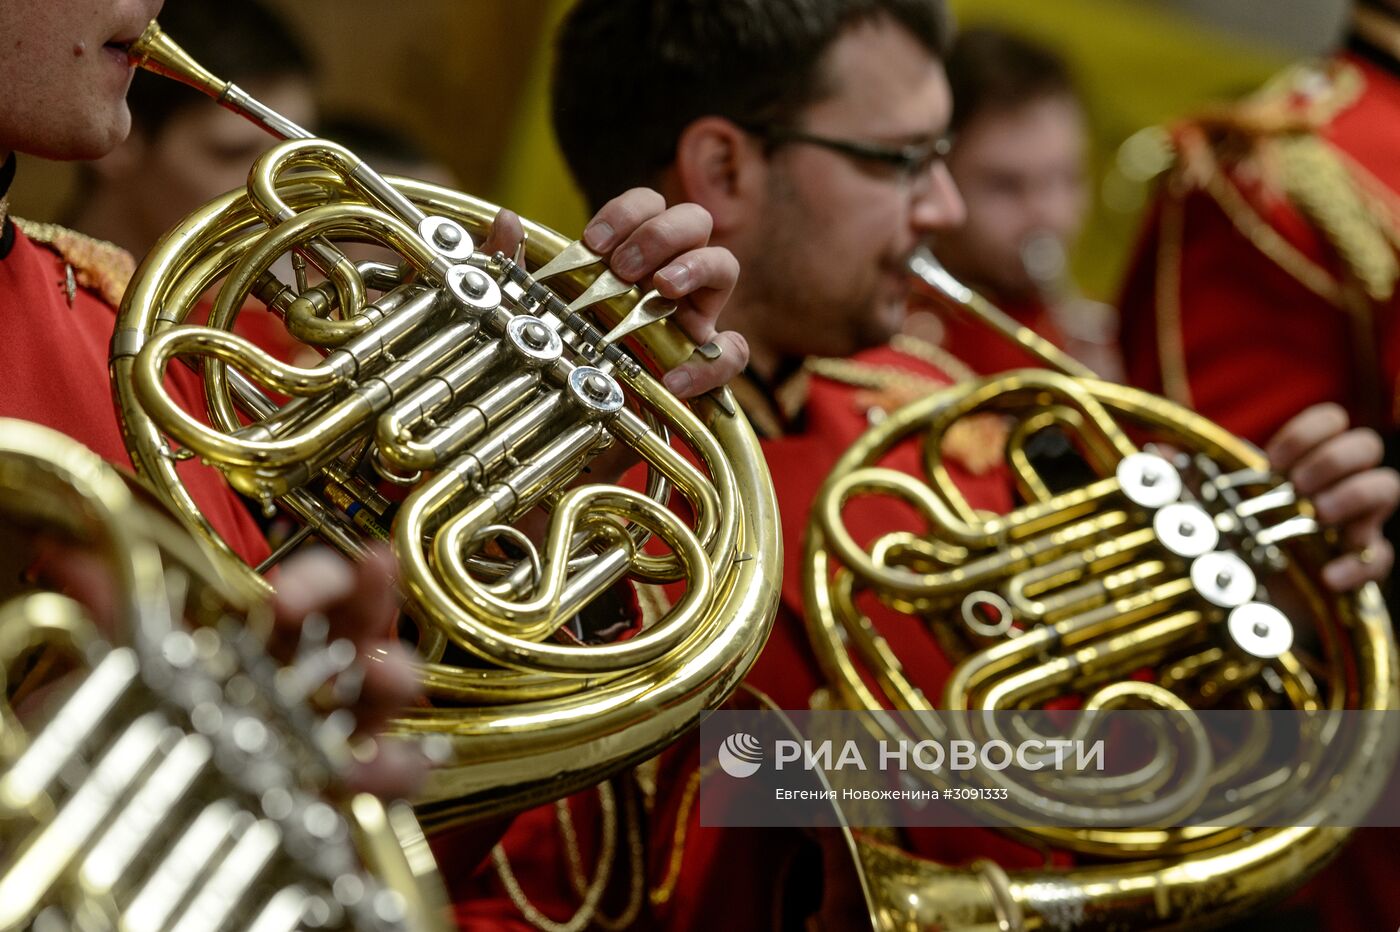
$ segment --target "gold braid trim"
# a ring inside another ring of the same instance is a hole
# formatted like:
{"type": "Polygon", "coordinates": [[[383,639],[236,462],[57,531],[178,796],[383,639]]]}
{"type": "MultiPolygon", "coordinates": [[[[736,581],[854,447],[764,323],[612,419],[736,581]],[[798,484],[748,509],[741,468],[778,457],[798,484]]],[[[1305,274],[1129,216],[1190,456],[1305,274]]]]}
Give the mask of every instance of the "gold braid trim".
{"type": "MultiPolygon", "coordinates": [[[[846,359],[811,357],[804,364],[804,372],[864,390],[856,393],[854,403],[869,413],[887,414],[909,403],[949,387],[950,382],[918,374],[895,365],[879,365],[846,359]]],[[[1003,461],[1008,433],[1004,419],[994,414],[981,414],[959,419],[944,434],[942,451],[945,456],[959,461],[974,475],[983,475],[1003,461]]]]}
{"type": "Polygon", "coordinates": [[[1216,175],[1206,182],[1204,189],[1215,201],[1238,231],[1258,250],[1306,288],[1334,306],[1344,307],[1340,284],[1327,269],[1312,260],[1292,244],[1258,213],[1237,188],[1222,175],[1216,175]]]}
{"type": "Polygon", "coordinates": [[[671,900],[679,883],[687,838],[690,818],[703,777],[715,769],[715,764],[710,764],[696,769],[688,779],[678,806],[665,873],[660,883],[648,891],[649,901],[655,906],[665,905],[671,900]]]}
{"type": "Polygon", "coordinates": [[[954,383],[976,379],[977,375],[972,368],[946,349],[927,340],[908,334],[896,334],[890,342],[895,350],[928,363],[943,371],[954,383]]]}
{"type": "Polygon", "coordinates": [[[15,217],[14,222],[25,235],[32,240],[49,245],[74,269],[77,284],[90,289],[113,307],[118,306],[135,270],[135,260],[129,253],[114,244],[88,236],[55,224],[34,222],[15,217]]]}
{"type": "Polygon", "coordinates": [[[1385,302],[1393,295],[1400,270],[1390,236],[1390,218],[1384,213],[1372,209],[1363,188],[1351,174],[1333,146],[1319,136],[1299,134],[1280,138],[1271,143],[1278,164],[1284,191],[1300,212],[1320,231],[1334,248],[1348,273],[1360,283],[1373,301],[1385,302]]]}
{"type": "Polygon", "coordinates": [[[1232,107],[1218,108],[1178,127],[1174,138],[1178,158],[1166,183],[1160,230],[1157,290],[1159,360],[1167,396],[1189,404],[1189,388],[1181,334],[1181,211],[1185,196],[1195,189],[1207,193],[1239,233],[1275,265],[1349,318],[1358,355],[1358,381],[1363,397],[1395,396],[1384,389],[1374,345],[1374,316],[1378,306],[1393,299],[1400,284],[1400,199],[1360,164],[1325,138],[1322,131],[1342,112],[1356,103],[1366,89],[1362,70],[1342,61],[1325,66],[1307,65],[1289,69],[1255,95],[1232,107]],[[1328,246],[1337,259],[1332,268],[1306,255],[1275,228],[1241,188],[1241,179],[1255,179],[1265,195],[1284,198],[1328,246]]]}
{"type": "Polygon", "coordinates": [[[804,370],[814,375],[844,384],[888,394],[889,405],[883,409],[889,411],[914,398],[948,387],[950,382],[918,374],[895,365],[865,363],[849,359],[828,357],[810,357],[804,363],[804,370]]]}
{"type": "Polygon", "coordinates": [[[1400,196],[1345,151],[1334,147],[1333,152],[1343,164],[1354,182],[1362,189],[1361,194],[1364,202],[1376,217],[1380,227],[1396,250],[1400,250],[1400,196]]]}
{"type": "Polygon", "coordinates": [[[1167,196],[1178,199],[1193,190],[1203,190],[1214,200],[1237,230],[1265,256],[1326,302],[1349,313],[1355,308],[1344,296],[1343,280],[1294,246],[1264,218],[1234,182],[1235,174],[1252,174],[1260,179],[1266,189],[1286,198],[1334,249],[1342,265],[1343,279],[1354,279],[1375,301],[1388,301],[1400,279],[1400,262],[1395,255],[1400,233],[1393,197],[1378,199],[1373,194],[1379,183],[1320,135],[1320,130],[1357,101],[1366,88],[1363,74],[1353,65],[1337,61],[1325,67],[1312,64],[1289,68],[1253,96],[1235,105],[1210,109],[1178,128],[1175,172],[1168,183],[1167,196]]]}
{"type": "MultiPolygon", "coordinates": [[[[522,887],[511,866],[503,845],[499,843],[492,849],[491,856],[494,868],[508,896],[524,920],[542,932],[581,932],[600,917],[599,906],[609,881],[614,863],[617,838],[617,809],[612,783],[605,781],[596,787],[602,816],[601,845],[596,873],[582,894],[582,902],[573,916],[564,922],[552,920],[536,907],[522,887]]],[[[575,869],[581,870],[581,855],[578,851],[571,818],[568,814],[567,799],[556,802],[556,821],[565,840],[572,881],[575,869]]]]}
{"type": "MultiPolygon", "coordinates": [[[[625,775],[617,779],[624,800],[623,819],[627,834],[629,862],[631,866],[628,900],[623,912],[616,918],[608,917],[597,908],[591,917],[591,924],[606,932],[620,932],[633,926],[640,914],[645,883],[645,856],[641,822],[638,810],[637,789],[631,786],[625,775]]],[[[576,895],[586,900],[589,893],[589,882],[584,874],[582,854],[567,800],[558,800],[555,804],[557,826],[564,841],[571,885],[576,895]]]]}
{"type": "Polygon", "coordinates": [[[1358,101],[1365,89],[1364,77],[1358,67],[1344,62],[1307,62],[1287,68],[1272,78],[1256,92],[1237,102],[1205,108],[1189,121],[1214,136],[1246,141],[1257,138],[1302,132],[1315,132],[1358,101]]]}
{"type": "Polygon", "coordinates": [[[1155,295],[1158,356],[1164,394],[1170,399],[1188,408],[1192,406],[1189,378],[1185,358],[1180,296],[1184,206],[1181,198],[1171,197],[1164,201],[1160,215],[1157,245],[1155,295]]]}

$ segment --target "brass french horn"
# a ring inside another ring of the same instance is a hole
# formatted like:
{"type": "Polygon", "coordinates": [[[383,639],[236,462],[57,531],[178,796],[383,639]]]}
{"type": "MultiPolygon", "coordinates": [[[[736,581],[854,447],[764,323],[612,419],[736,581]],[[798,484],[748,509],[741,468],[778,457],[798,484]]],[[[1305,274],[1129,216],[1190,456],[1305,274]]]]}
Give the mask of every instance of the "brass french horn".
{"type": "Polygon", "coordinates": [[[130,452],[138,470],[203,538],[225,550],[180,483],[175,462],[190,455],[220,467],[234,487],[269,509],[279,505],[303,524],[284,550],[315,534],[353,557],[374,537],[391,539],[425,665],[421,672],[434,707],[406,711],[392,726],[400,732],[450,740],[452,759],[434,769],[418,812],[431,825],[519,809],[578,790],[659,751],[737,686],[764,641],[777,604],[780,549],[774,492],[755,438],[725,389],[690,406],[673,398],[647,367],[672,368],[695,350],[665,319],[675,307],[618,279],[583,245],[527,221],[523,253],[512,258],[477,251],[499,208],[463,194],[404,178],[385,179],[343,146],[313,136],[200,67],[153,24],[129,52],[138,65],[188,83],[283,139],[256,162],[247,187],[204,206],[167,234],[140,266],[125,297],[113,343],[112,374],[130,452]],[[629,638],[597,644],[572,627],[580,609],[625,580],[658,586],[684,579],[685,593],[629,638]],[[242,308],[258,298],[321,357],[309,366],[284,365],[228,330],[242,308]],[[614,443],[629,447],[649,469],[646,491],[579,481],[601,449],[614,443]],[[203,373],[207,412],[183,412],[162,387],[164,372],[177,360],[203,373]],[[220,284],[207,328],[183,324],[199,297],[220,284]],[[353,260],[342,246],[361,243],[389,249],[391,261],[353,260]],[[542,543],[518,522],[548,518],[542,543]]]}
{"type": "Polygon", "coordinates": [[[60,580],[92,597],[82,602],[49,585],[54,558],[24,584],[0,595],[0,929],[135,930],[308,927],[376,932],[444,929],[445,896],[432,857],[409,808],[361,794],[342,804],[330,791],[350,755],[343,722],[315,714],[303,698],[340,666],[336,642],[303,638],[298,664],[280,668],[265,655],[257,631],[271,623],[257,588],[232,575],[95,454],[63,435],[27,422],[0,419],[0,532],[8,579],[18,579],[39,538],[82,565],[87,585],[60,580]]]}
{"type": "MultiPolygon", "coordinates": [[[[889,414],[841,458],[816,499],[804,556],[808,631],[838,707],[860,710],[1023,710],[1075,695],[1088,708],[1175,709],[1186,719],[1204,709],[1292,709],[1312,712],[1326,736],[1344,710],[1393,710],[1398,706],[1396,648],[1388,614],[1374,584],[1345,597],[1326,591],[1319,570],[1336,551],[1304,502],[1274,476],[1260,451],[1193,413],[1156,396],[1097,380],[948,275],[930,254],[920,253],[910,266],[929,294],[943,304],[971,312],[1060,371],[1024,370],[955,385],[889,414]],[[950,430],[976,416],[1006,424],[1004,464],[1021,502],[1009,514],[972,509],[951,479],[942,451],[950,430]],[[955,665],[941,695],[924,695],[872,617],[871,596],[892,614],[883,624],[924,625],[955,665]],[[865,497],[895,499],[926,527],[891,528],[874,540],[857,540],[846,523],[865,497]],[[1069,438],[1089,477],[1058,486],[1029,451],[1031,437],[1053,428],[1069,438]],[[906,442],[919,445],[924,473],[918,478],[880,466],[887,452],[906,442]]],[[[1307,775],[1313,797],[1292,827],[1252,829],[1249,820],[1182,827],[1019,828],[1014,834],[1038,848],[1071,852],[1079,867],[1009,871],[986,861],[969,868],[940,865],[859,833],[851,836],[874,927],[881,930],[1203,928],[1246,913],[1291,890],[1330,859],[1350,832],[1328,807],[1345,797],[1362,812],[1379,793],[1395,760],[1400,737],[1373,714],[1342,740],[1307,743],[1290,771],[1263,773],[1237,801],[1239,811],[1267,812],[1291,776],[1307,775]]],[[[1114,794],[1091,780],[1058,804],[1101,808],[1114,794]]],[[[939,731],[965,729],[976,717],[926,717],[930,739],[983,737],[939,731]]],[[[1207,795],[1223,763],[1194,789],[1207,795]]]]}

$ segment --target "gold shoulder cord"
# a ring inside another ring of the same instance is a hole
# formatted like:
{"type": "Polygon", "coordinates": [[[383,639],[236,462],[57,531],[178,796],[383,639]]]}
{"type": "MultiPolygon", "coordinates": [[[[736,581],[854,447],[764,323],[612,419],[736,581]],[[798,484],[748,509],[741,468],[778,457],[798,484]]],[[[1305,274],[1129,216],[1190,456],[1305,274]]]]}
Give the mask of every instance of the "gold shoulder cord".
{"type": "Polygon", "coordinates": [[[927,340],[907,334],[898,334],[890,340],[892,347],[900,352],[928,363],[941,370],[954,382],[959,382],[973,379],[978,376],[967,364],[946,349],[927,340]]]}
{"type": "MultiPolygon", "coordinates": [[[[622,784],[623,800],[623,818],[627,833],[628,853],[631,870],[627,905],[617,918],[610,918],[595,910],[592,923],[607,932],[617,932],[631,927],[638,918],[642,904],[645,868],[644,849],[635,787],[631,785],[630,774],[619,779],[622,784]]],[[[566,800],[558,800],[555,805],[557,825],[564,839],[571,884],[576,894],[582,897],[587,897],[588,885],[583,872],[582,857],[571,813],[566,800]]],[[[601,863],[598,872],[603,873],[601,863]]]]}
{"type": "Polygon", "coordinates": [[[673,829],[671,850],[667,862],[665,875],[660,883],[648,892],[651,905],[660,906],[668,903],[674,894],[679,881],[688,831],[690,814],[693,809],[703,777],[708,769],[701,766],[693,772],[687,781],[677,812],[676,820],[673,829]]]}
{"type": "Polygon", "coordinates": [[[16,217],[13,222],[29,239],[51,246],[69,266],[74,273],[76,284],[92,290],[114,308],[120,305],[123,294],[134,273],[136,265],[134,258],[127,252],[114,244],[79,233],[56,224],[35,222],[16,217]]]}
{"type": "Polygon", "coordinates": [[[846,359],[823,357],[813,357],[804,362],[804,370],[812,374],[833,381],[859,388],[913,395],[937,390],[949,386],[949,382],[918,374],[894,365],[865,363],[846,359]]]}
{"type": "MultiPolygon", "coordinates": [[[[526,920],[545,932],[576,932],[592,923],[609,930],[627,929],[637,919],[641,905],[641,891],[644,878],[644,847],[634,802],[629,802],[627,811],[629,853],[633,867],[627,908],[617,919],[610,919],[598,913],[597,906],[609,878],[615,852],[615,798],[607,784],[599,787],[604,836],[598,872],[591,883],[583,875],[582,858],[571,816],[564,801],[556,801],[556,824],[565,842],[571,884],[583,902],[578,912],[568,922],[558,923],[544,916],[530,901],[514,874],[502,846],[497,845],[492,854],[494,865],[512,902],[526,920]]],[[[665,874],[661,882],[646,894],[652,906],[663,906],[670,901],[678,884],[688,835],[689,821],[703,776],[713,770],[713,766],[694,771],[687,781],[677,812],[665,874]]]]}
{"type": "MultiPolygon", "coordinates": [[[[1323,74],[1315,64],[1288,69],[1255,95],[1237,106],[1206,112],[1197,123],[1204,136],[1212,135],[1248,145],[1260,157],[1285,170],[1283,189],[1295,198],[1306,189],[1305,203],[1319,200],[1308,185],[1307,169],[1316,168],[1319,156],[1315,147],[1270,146],[1280,140],[1316,139],[1318,130],[1356,102],[1365,87],[1360,71],[1349,65],[1336,65],[1323,74]],[[1299,90],[1324,79],[1327,83],[1327,93],[1312,93],[1302,108],[1293,103],[1299,90]]],[[[1214,200],[1230,221],[1258,250],[1315,294],[1337,307],[1344,307],[1340,285],[1328,271],[1308,258],[1264,220],[1228,178],[1228,172],[1214,156],[1223,143],[1206,138],[1188,154],[1178,143],[1176,164],[1166,183],[1167,200],[1181,200],[1192,190],[1202,190],[1214,200]]],[[[1328,190],[1335,188],[1335,172],[1328,172],[1328,190]]],[[[1337,221],[1321,225],[1326,233],[1337,221]]],[[[1304,213],[1316,222],[1316,217],[1304,209],[1304,213]]]]}
{"type": "Polygon", "coordinates": [[[844,358],[824,357],[810,357],[804,362],[803,370],[808,373],[855,387],[878,390],[894,389],[898,392],[925,392],[945,387],[955,382],[976,378],[976,372],[943,348],[916,337],[900,334],[892,338],[891,345],[897,351],[927,363],[943,371],[948,376],[947,380],[919,374],[895,365],[866,363],[844,358]]]}
{"type": "Polygon", "coordinates": [[[1159,223],[1157,257],[1157,271],[1154,299],[1157,309],[1156,317],[1158,354],[1164,392],[1169,399],[1188,407],[1192,405],[1189,378],[1186,365],[1180,303],[1184,202],[1179,196],[1169,195],[1163,202],[1159,223]]]}
{"type": "Polygon", "coordinates": [[[629,861],[632,869],[629,884],[628,903],[622,914],[613,919],[600,913],[599,905],[609,883],[616,860],[618,820],[616,795],[612,781],[605,781],[596,787],[602,816],[601,841],[597,867],[591,881],[584,876],[582,854],[567,799],[557,800],[554,805],[556,824],[564,843],[571,887],[583,902],[568,921],[560,922],[548,918],[530,900],[512,869],[502,843],[492,849],[493,865],[509,898],[524,919],[542,932],[581,932],[592,925],[613,932],[631,927],[639,916],[645,879],[645,858],[636,794],[630,787],[624,787],[623,820],[626,826],[629,861]]]}

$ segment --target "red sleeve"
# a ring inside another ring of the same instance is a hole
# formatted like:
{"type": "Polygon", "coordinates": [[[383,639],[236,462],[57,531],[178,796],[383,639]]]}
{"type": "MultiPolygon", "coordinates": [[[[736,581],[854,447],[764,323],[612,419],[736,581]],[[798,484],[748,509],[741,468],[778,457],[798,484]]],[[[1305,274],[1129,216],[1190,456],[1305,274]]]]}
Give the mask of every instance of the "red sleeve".
{"type": "MultiPolygon", "coordinates": [[[[1197,188],[1175,203],[1159,191],[1122,292],[1122,337],[1130,383],[1164,394],[1257,443],[1265,443],[1286,420],[1309,405],[1331,401],[1346,407],[1354,422],[1385,428],[1397,422],[1395,385],[1400,374],[1400,330],[1396,297],[1365,299],[1358,284],[1347,282],[1358,294],[1346,300],[1322,294],[1302,282],[1305,267],[1335,284],[1349,279],[1333,241],[1340,242],[1355,217],[1321,221],[1307,216],[1280,191],[1259,180],[1274,168],[1266,140],[1249,160],[1236,162],[1230,149],[1219,156],[1225,166],[1216,181],[1238,195],[1228,214],[1211,195],[1197,188]],[[1170,235],[1173,204],[1181,209],[1180,236],[1170,235]],[[1284,250],[1268,245],[1270,237],[1286,245],[1284,250]]],[[[1350,177],[1351,195],[1365,205],[1391,247],[1400,242],[1400,110],[1400,79],[1354,57],[1335,66],[1362,81],[1358,98],[1345,104],[1318,130],[1350,177]]],[[[1195,177],[1193,167],[1171,183],[1195,177]]]]}
{"type": "MultiPolygon", "coordinates": [[[[128,470],[132,468],[118,424],[107,371],[109,341],[115,324],[114,309],[86,287],[75,288],[71,302],[67,297],[65,263],[57,254],[17,231],[13,248],[0,264],[0,325],[7,338],[0,341],[0,416],[19,418],[46,425],[81,442],[103,458],[128,470]]],[[[248,563],[260,562],[267,554],[267,545],[242,500],[230,490],[217,470],[192,460],[179,467],[197,505],[215,528],[248,563]]],[[[189,399],[193,377],[185,372],[172,376],[181,399],[189,399]]]]}
{"type": "MultiPolygon", "coordinates": [[[[1353,334],[1345,314],[1303,286],[1242,236],[1210,197],[1198,192],[1185,198],[1179,279],[1179,320],[1170,305],[1158,305],[1159,276],[1171,276],[1170,266],[1159,265],[1160,225],[1154,221],[1133,262],[1122,297],[1122,337],[1129,383],[1170,397],[1256,443],[1265,443],[1286,420],[1306,407],[1324,401],[1338,401],[1358,417],[1362,402],[1352,383],[1353,334]],[[1189,392],[1184,395],[1172,389],[1183,381],[1189,392]]],[[[1160,220],[1160,204],[1151,215],[1160,220]]]]}

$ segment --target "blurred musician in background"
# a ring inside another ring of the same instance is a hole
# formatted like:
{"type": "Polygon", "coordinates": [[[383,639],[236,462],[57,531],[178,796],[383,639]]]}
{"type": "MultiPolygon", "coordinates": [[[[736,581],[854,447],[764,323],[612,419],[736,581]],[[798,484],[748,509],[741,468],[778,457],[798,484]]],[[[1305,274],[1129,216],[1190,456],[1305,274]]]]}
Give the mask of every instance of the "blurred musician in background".
{"type": "Polygon", "coordinates": [[[1348,49],[1325,62],[1297,65],[1242,102],[1213,108],[1159,132],[1164,173],[1122,296],[1123,342],[1130,381],[1188,405],[1239,434],[1261,443],[1300,407],[1327,401],[1343,406],[1354,422],[1393,432],[1400,418],[1396,383],[1400,375],[1400,319],[1396,303],[1400,234],[1400,120],[1400,11],[1388,0],[1372,0],[1356,5],[1348,49]]]}
{"type": "Polygon", "coordinates": [[[412,134],[362,115],[347,113],[338,113],[324,117],[319,126],[319,132],[325,137],[346,146],[382,173],[407,177],[454,189],[461,189],[461,184],[452,168],[432,155],[412,134]]]}
{"type": "MultiPolygon", "coordinates": [[[[1123,346],[1129,382],[1179,401],[1251,440],[1262,442],[1301,406],[1330,403],[1333,417],[1377,429],[1385,439],[1387,463],[1400,463],[1400,125],[1400,4],[1393,0],[1357,0],[1344,49],[1326,61],[1299,63],[1244,100],[1216,107],[1137,139],[1122,157],[1160,150],[1162,173],[1121,298],[1123,346]]],[[[1400,898],[1392,891],[1396,860],[1392,832],[1363,828],[1336,862],[1269,924],[1269,928],[1393,928],[1400,924],[1400,898]]],[[[1392,518],[1384,534],[1392,542],[1400,530],[1392,518]]]]}
{"type": "MultiPolygon", "coordinates": [[[[204,95],[178,82],[140,70],[134,75],[128,99],[133,130],[126,140],[102,158],[79,164],[77,189],[64,222],[80,232],[114,244],[139,260],[169,230],[191,212],[222,194],[245,187],[253,162],[277,140],[246,119],[210,103],[204,95]]],[[[315,128],[317,121],[313,64],[309,52],[294,31],[272,10],[256,0],[229,5],[205,0],[183,0],[162,10],[162,27],[210,71],[234,82],[299,125],[315,128]]],[[[234,330],[284,362],[297,361],[305,347],[288,334],[279,317],[252,302],[239,313],[234,330]]],[[[212,306],[212,292],[189,322],[204,323],[212,306]]]]}
{"type": "MultiPolygon", "coordinates": [[[[674,5],[638,0],[581,0],[563,24],[553,90],[555,128],[575,177],[594,206],[637,184],[656,186],[671,203],[698,202],[714,219],[714,238],[739,256],[744,271],[723,319],[747,337],[753,361],[734,387],[761,439],[778,491],[787,557],[779,619],[748,683],[784,708],[805,709],[821,702],[823,680],[802,625],[801,541],[812,499],[836,460],[883,412],[952,382],[948,354],[898,336],[911,292],[904,262],[922,240],[945,236],[963,223],[964,207],[944,159],[953,104],[943,63],[950,31],[939,0],[710,0],[674,5]],[[632,126],[625,145],[598,126],[632,126]]],[[[700,759],[695,742],[686,742],[620,783],[641,800],[644,827],[630,829],[620,804],[601,808],[590,793],[520,817],[489,868],[455,891],[463,928],[657,925],[677,929],[853,928],[867,919],[847,868],[823,860],[841,857],[830,832],[701,828],[695,799],[700,759]]],[[[1375,469],[1368,438],[1313,410],[1287,426],[1272,447],[1278,468],[1303,470],[1316,491],[1354,478],[1365,491],[1367,513],[1392,509],[1400,485],[1375,469]]],[[[1010,867],[1043,865],[1045,853],[986,831],[910,830],[899,841],[922,856],[957,864],[982,854],[1010,867]]],[[[1007,477],[996,467],[995,436],[966,436],[944,448],[945,463],[973,507],[1005,511],[1012,499],[1007,477]]],[[[927,631],[885,630],[921,690],[936,695],[950,666],[927,631]]],[[[1388,567],[1388,549],[1363,565],[1354,554],[1340,559],[1329,577],[1338,587],[1356,586],[1388,567]]],[[[1365,528],[1368,521],[1343,509],[1329,516],[1365,528]]],[[[1356,550],[1373,541],[1348,538],[1356,550]]]]}
{"type": "MultiPolygon", "coordinates": [[[[1122,378],[1116,346],[1116,316],[1110,307],[1079,295],[1068,268],[1068,256],[1083,225],[1088,200],[1086,116],[1067,64],[1051,50],[1007,30],[983,26],[959,33],[946,60],[954,104],[948,167],[966,206],[966,222],[934,236],[934,248],[951,274],[978,289],[1020,323],[1069,352],[1107,379],[1122,378]]],[[[933,339],[981,375],[1039,364],[1021,348],[993,336],[977,322],[940,310],[926,309],[916,297],[909,331],[933,339]],[[939,327],[919,319],[921,313],[936,313],[939,327]]]]}

